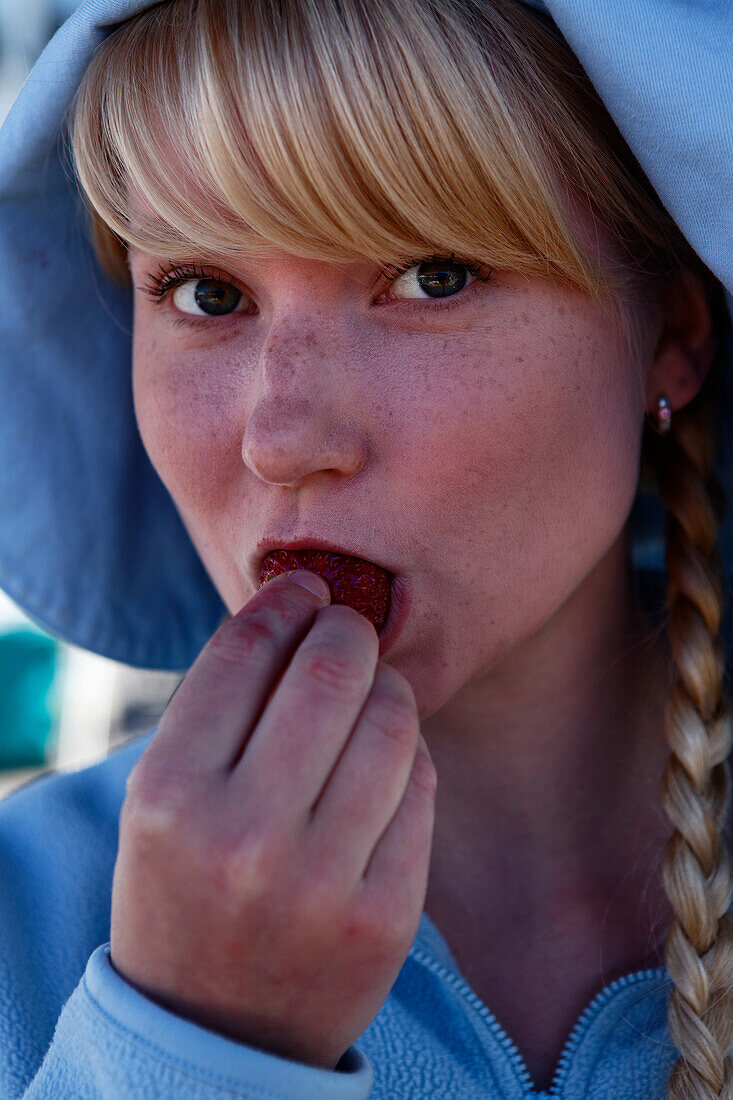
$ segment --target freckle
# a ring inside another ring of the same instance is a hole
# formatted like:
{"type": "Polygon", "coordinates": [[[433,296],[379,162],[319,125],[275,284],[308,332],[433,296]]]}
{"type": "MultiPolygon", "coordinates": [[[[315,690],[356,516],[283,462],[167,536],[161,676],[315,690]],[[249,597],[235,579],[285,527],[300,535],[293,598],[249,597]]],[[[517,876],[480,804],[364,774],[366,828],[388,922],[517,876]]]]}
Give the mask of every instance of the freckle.
{"type": "Polygon", "coordinates": [[[564,316],[565,311],[564,307],[561,305],[559,306],[558,307],[558,312],[560,316],[564,316]]]}
{"type": "Polygon", "coordinates": [[[529,318],[528,314],[525,312],[520,315],[521,317],[522,322],[526,324],[529,324],[529,318]]]}
{"type": "Polygon", "coordinates": [[[521,357],[517,357],[515,360],[516,363],[523,363],[524,361],[525,360],[521,357]]]}

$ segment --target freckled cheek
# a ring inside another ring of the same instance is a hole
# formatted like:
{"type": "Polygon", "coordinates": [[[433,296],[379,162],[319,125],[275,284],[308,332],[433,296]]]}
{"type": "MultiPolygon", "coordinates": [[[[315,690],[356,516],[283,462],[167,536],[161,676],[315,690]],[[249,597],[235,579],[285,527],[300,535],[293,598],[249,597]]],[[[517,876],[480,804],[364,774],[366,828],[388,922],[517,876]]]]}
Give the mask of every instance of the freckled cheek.
{"type": "Polygon", "coordinates": [[[428,477],[417,484],[439,486],[442,499],[451,503],[446,533],[458,523],[467,553],[481,551],[503,575],[534,573],[539,560],[562,571],[568,539],[575,537],[591,557],[614,538],[632,503],[638,477],[638,441],[633,414],[619,378],[594,376],[584,388],[580,377],[600,367],[594,362],[545,362],[540,370],[536,356],[528,373],[519,381],[513,363],[497,363],[484,371],[479,384],[443,407],[439,433],[430,430],[426,448],[428,477]]]}
{"type": "Polygon", "coordinates": [[[136,359],[133,371],[133,397],[139,431],[149,458],[161,479],[176,501],[188,507],[197,507],[211,500],[232,474],[232,461],[241,463],[237,447],[232,448],[232,432],[237,426],[226,421],[227,412],[232,415],[232,406],[189,372],[170,368],[163,361],[153,365],[149,359],[136,359]]]}

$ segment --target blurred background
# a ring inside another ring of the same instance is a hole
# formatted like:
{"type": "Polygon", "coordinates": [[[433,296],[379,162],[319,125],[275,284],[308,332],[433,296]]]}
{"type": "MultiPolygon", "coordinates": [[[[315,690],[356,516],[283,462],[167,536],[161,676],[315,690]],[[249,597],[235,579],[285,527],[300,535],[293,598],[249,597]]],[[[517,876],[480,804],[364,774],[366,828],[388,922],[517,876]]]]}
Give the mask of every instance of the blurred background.
{"type": "Polygon", "coordinates": [[[51,36],[77,5],[76,0],[0,0],[0,120],[4,118],[30,68],[51,36]]]}
{"type": "MultiPolygon", "coordinates": [[[[137,670],[56,640],[29,618],[0,590],[0,799],[17,787],[47,771],[71,771],[101,760],[124,739],[154,729],[183,674],[137,670]]],[[[50,37],[77,5],[76,0],[0,0],[0,125],[4,119],[27,74],[50,37]]]]}

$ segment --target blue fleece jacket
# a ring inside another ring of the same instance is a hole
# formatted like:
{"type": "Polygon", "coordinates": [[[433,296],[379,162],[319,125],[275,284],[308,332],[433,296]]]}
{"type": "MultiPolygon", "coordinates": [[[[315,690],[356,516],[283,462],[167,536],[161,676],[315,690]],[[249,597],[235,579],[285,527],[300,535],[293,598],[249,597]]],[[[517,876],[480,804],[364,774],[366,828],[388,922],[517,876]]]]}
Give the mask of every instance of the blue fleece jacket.
{"type": "Polygon", "coordinates": [[[104,762],[73,773],[44,775],[0,801],[0,1097],[4,1100],[105,1100],[174,1097],[178,1100],[454,1100],[536,1100],[550,1096],[573,1100],[660,1100],[676,1054],[665,1025],[670,981],[665,969],[645,970],[622,976],[598,992],[576,1023],[562,1052],[549,1092],[538,1092],[515,1044],[461,974],[445,940],[424,912],[413,946],[379,1014],[333,1071],[299,1063],[230,1039],[176,1015],[140,993],[113,969],[109,956],[111,891],[118,840],[118,821],[128,775],[156,731],[113,752],[104,762]]]}

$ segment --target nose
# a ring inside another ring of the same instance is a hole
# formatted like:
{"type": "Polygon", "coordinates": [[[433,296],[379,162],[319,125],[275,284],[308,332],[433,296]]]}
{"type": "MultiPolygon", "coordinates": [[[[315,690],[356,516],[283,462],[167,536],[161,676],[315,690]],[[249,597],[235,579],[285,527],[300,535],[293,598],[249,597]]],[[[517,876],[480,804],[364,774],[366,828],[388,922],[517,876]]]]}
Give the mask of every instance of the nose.
{"type": "Polygon", "coordinates": [[[362,426],[356,421],[367,397],[360,395],[355,378],[367,379],[363,371],[350,372],[340,364],[356,362],[341,340],[338,347],[323,348],[323,334],[317,335],[301,326],[299,337],[282,333],[279,338],[271,331],[260,356],[258,398],[249,415],[242,439],[242,457],[245,465],[263,481],[276,485],[298,487],[318,474],[354,476],[366,462],[366,447],[362,426]]]}
{"type": "Polygon", "coordinates": [[[344,475],[355,475],[364,464],[363,448],[354,430],[343,422],[335,423],[327,410],[319,406],[311,399],[272,396],[258,402],[249,419],[243,436],[242,455],[245,465],[262,480],[271,484],[298,487],[316,474],[329,472],[344,475]]]}

